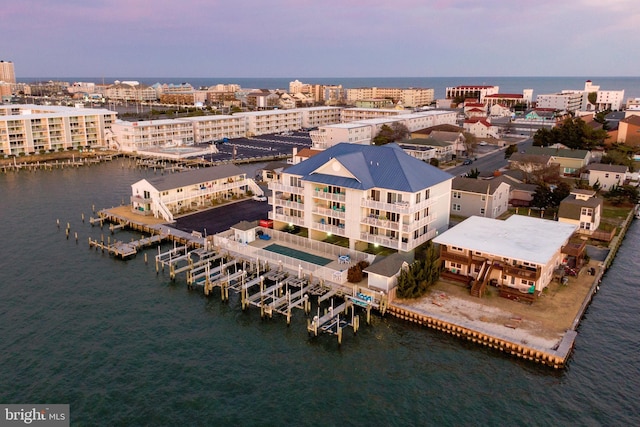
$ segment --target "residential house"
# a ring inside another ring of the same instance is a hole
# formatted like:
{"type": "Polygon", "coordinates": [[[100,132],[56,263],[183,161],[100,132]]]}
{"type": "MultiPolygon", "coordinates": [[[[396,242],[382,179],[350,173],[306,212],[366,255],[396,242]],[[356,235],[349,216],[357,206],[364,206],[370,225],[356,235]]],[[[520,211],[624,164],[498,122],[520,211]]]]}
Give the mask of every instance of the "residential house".
{"type": "Polygon", "coordinates": [[[133,212],[143,215],[152,215],[157,218],[162,218],[167,221],[174,221],[175,216],[206,207],[222,201],[244,196],[249,190],[258,195],[264,195],[263,190],[239,168],[233,164],[229,164],[172,174],[166,174],[143,179],[132,184],[132,194],[131,199],[133,212]]]}
{"type": "Polygon", "coordinates": [[[448,228],[452,176],[426,163],[409,156],[396,144],[377,146],[341,143],[327,149],[305,161],[283,170],[280,182],[268,184],[274,195],[268,200],[272,207],[269,218],[274,221],[274,229],[280,229],[293,225],[305,228],[309,239],[313,240],[340,239],[351,249],[362,250],[379,246],[406,252],[414,249],[448,228]]]}
{"type": "Polygon", "coordinates": [[[487,117],[487,107],[485,104],[474,101],[470,102],[465,102],[463,111],[466,118],[479,117],[487,117]]]}
{"type": "Polygon", "coordinates": [[[619,122],[617,142],[625,144],[629,146],[636,147],[640,146],[640,115],[634,115],[630,115],[619,122]]]}
{"type": "Polygon", "coordinates": [[[478,138],[499,138],[499,128],[492,125],[489,119],[485,118],[477,117],[473,117],[475,118],[465,119],[463,126],[464,130],[472,134],[478,138]]]}
{"type": "Polygon", "coordinates": [[[490,107],[489,112],[490,117],[509,117],[513,114],[512,113],[511,109],[505,105],[501,103],[496,103],[490,107]]]}
{"type": "Polygon", "coordinates": [[[518,170],[524,174],[524,181],[530,182],[534,181],[533,176],[547,172],[551,174],[559,174],[559,165],[551,163],[551,156],[547,155],[539,154],[515,153],[508,158],[509,170],[518,170]]]}
{"type": "Polygon", "coordinates": [[[573,224],[578,226],[577,232],[584,234],[591,234],[599,228],[603,205],[603,199],[595,196],[597,192],[590,190],[574,189],[566,198],[561,201],[558,212],[558,221],[573,224]]]}
{"type": "Polygon", "coordinates": [[[287,163],[292,164],[297,164],[321,152],[321,150],[316,150],[309,148],[304,148],[300,151],[294,146],[292,158],[287,160],[287,163]]]}
{"type": "Polygon", "coordinates": [[[410,155],[420,160],[427,161],[434,158],[441,162],[451,161],[455,153],[455,144],[448,141],[444,141],[433,138],[414,138],[401,141],[397,144],[406,151],[410,155]]]}
{"type": "Polygon", "coordinates": [[[554,270],[561,265],[565,257],[564,252],[577,226],[572,224],[519,215],[514,215],[505,220],[473,216],[467,219],[434,238],[432,242],[440,244],[440,258],[444,269],[440,276],[467,282],[474,279],[474,288],[478,290],[480,296],[483,287],[492,282],[517,296],[519,292],[524,296],[530,293],[538,294],[547,287],[553,278],[554,270]]]}
{"type": "Polygon", "coordinates": [[[463,177],[455,177],[452,182],[451,203],[451,214],[455,215],[467,217],[476,215],[485,217],[496,218],[507,211],[509,201],[510,185],[502,179],[498,178],[488,179],[489,180],[463,177]]]}
{"type": "Polygon", "coordinates": [[[387,293],[397,286],[397,281],[403,268],[407,268],[414,260],[413,252],[399,252],[377,259],[369,266],[362,271],[368,275],[368,281],[367,283],[369,288],[376,289],[387,293]]]}
{"type": "Polygon", "coordinates": [[[546,147],[539,147],[533,146],[528,148],[524,151],[528,154],[541,155],[547,155],[551,157],[551,162],[559,165],[561,175],[568,177],[578,176],[581,170],[589,164],[591,160],[591,153],[587,150],[579,150],[565,149],[546,147]]]}
{"type": "Polygon", "coordinates": [[[601,190],[608,191],[615,186],[623,185],[627,177],[629,170],[627,166],[598,163],[588,165],[585,172],[582,176],[582,179],[587,179],[590,186],[593,187],[597,186],[601,190]]]}

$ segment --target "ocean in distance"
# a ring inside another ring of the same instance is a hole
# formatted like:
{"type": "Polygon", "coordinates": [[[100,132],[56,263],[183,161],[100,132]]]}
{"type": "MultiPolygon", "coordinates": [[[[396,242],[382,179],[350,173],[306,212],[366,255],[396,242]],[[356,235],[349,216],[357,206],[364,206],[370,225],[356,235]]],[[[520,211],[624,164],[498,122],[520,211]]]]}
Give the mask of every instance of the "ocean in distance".
{"type": "Polygon", "coordinates": [[[338,77],[316,78],[288,77],[279,78],[213,77],[189,78],[107,77],[74,77],[54,78],[50,77],[28,78],[18,78],[20,82],[30,82],[56,80],[73,82],[78,81],[111,84],[116,80],[123,81],[138,81],[144,84],[151,85],[156,83],[179,84],[185,82],[190,83],[194,88],[205,87],[217,84],[238,84],[243,88],[250,88],[279,89],[288,90],[290,82],[296,80],[310,84],[341,85],[345,88],[370,87],[414,87],[433,88],[437,99],[444,98],[446,87],[462,85],[498,85],[501,93],[522,93],[522,89],[534,89],[534,98],[539,94],[555,93],[567,89],[583,90],[585,81],[592,80],[595,85],[599,85],[601,90],[625,90],[625,99],[640,97],[640,77],[600,77],[596,76],[552,77],[484,77],[352,77],[342,78],[338,77]]]}
{"type": "MultiPolygon", "coordinates": [[[[200,292],[187,290],[184,279],[171,283],[167,273],[156,274],[153,261],[145,265],[142,254],[125,262],[88,248],[87,238],[109,237],[109,229],[89,226],[90,210],[115,206],[127,201],[132,183],[154,172],[135,169],[126,158],[108,163],[74,169],[0,174],[0,272],[0,403],[69,403],[72,425],[101,426],[310,425],[559,426],[640,425],[640,412],[636,399],[640,383],[638,344],[640,337],[640,273],[637,260],[640,247],[640,221],[634,221],[613,265],[606,275],[580,326],[574,352],[566,370],[555,371],[389,317],[374,316],[372,325],[362,327],[356,336],[347,333],[340,348],[333,336],[307,337],[305,317],[297,311],[289,328],[281,317],[262,321],[257,309],[241,310],[237,297],[223,304],[218,296],[206,298],[200,292]],[[67,222],[71,228],[70,240],[64,237],[67,222]]],[[[140,235],[119,231],[114,237],[125,241],[140,235]]],[[[158,249],[148,249],[150,261],[158,249]]]]}

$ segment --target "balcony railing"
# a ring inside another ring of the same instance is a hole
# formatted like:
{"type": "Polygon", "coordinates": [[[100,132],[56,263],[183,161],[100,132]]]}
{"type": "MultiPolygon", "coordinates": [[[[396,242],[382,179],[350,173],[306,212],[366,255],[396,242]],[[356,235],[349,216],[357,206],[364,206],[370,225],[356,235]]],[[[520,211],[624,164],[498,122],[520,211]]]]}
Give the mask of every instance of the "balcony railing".
{"type": "Polygon", "coordinates": [[[313,228],[321,231],[330,232],[330,233],[342,236],[346,236],[346,232],[344,227],[342,226],[337,226],[329,224],[318,222],[314,222],[313,224],[313,228]]]}
{"type": "Polygon", "coordinates": [[[399,243],[398,239],[382,235],[373,234],[366,232],[362,232],[360,236],[362,240],[370,243],[379,244],[383,246],[393,248],[397,248],[399,243]]]}
{"type": "Polygon", "coordinates": [[[344,211],[344,210],[339,209],[335,209],[318,206],[314,206],[312,210],[313,213],[327,216],[336,218],[345,219],[346,215],[344,211]]]}
{"type": "Polygon", "coordinates": [[[425,225],[427,225],[436,219],[436,215],[434,213],[423,218],[418,221],[415,221],[408,224],[402,224],[402,231],[406,233],[412,232],[412,231],[425,225]]]}
{"type": "Polygon", "coordinates": [[[398,231],[400,227],[398,222],[387,220],[389,219],[381,219],[380,217],[372,216],[362,218],[361,222],[368,225],[394,230],[398,231]]]}
{"type": "Polygon", "coordinates": [[[530,268],[514,266],[507,266],[505,265],[503,269],[504,274],[535,281],[539,279],[541,274],[541,268],[530,268]]]}
{"type": "Polygon", "coordinates": [[[300,217],[281,214],[273,213],[273,211],[269,211],[268,216],[269,219],[278,221],[285,222],[300,226],[305,226],[304,222],[304,218],[300,217]]]}
{"type": "Polygon", "coordinates": [[[327,200],[337,201],[344,202],[345,200],[345,194],[343,193],[331,193],[327,191],[316,189],[313,196],[316,198],[327,200]]]}
{"type": "Polygon", "coordinates": [[[268,184],[268,188],[275,192],[279,191],[281,192],[285,192],[295,194],[302,194],[303,192],[303,187],[297,187],[283,184],[275,182],[271,182],[268,184]]]}
{"type": "Polygon", "coordinates": [[[268,203],[273,206],[277,206],[286,207],[298,210],[304,210],[304,204],[298,202],[286,200],[281,199],[277,197],[269,197],[268,199],[268,203]]]}
{"type": "Polygon", "coordinates": [[[440,257],[447,260],[454,261],[467,264],[469,263],[469,256],[461,253],[454,252],[447,250],[445,246],[442,246],[441,252],[440,253],[440,257]]]}

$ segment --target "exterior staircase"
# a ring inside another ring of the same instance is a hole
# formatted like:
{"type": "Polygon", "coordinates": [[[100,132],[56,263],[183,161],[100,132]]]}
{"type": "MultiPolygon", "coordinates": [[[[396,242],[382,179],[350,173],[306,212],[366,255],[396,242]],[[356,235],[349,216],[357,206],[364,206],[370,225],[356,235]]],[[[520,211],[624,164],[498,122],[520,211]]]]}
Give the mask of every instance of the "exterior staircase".
{"type": "Polygon", "coordinates": [[[493,267],[492,263],[490,261],[486,260],[482,266],[480,272],[471,289],[470,294],[475,297],[481,298],[486,291],[487,284],[493,267]]]}

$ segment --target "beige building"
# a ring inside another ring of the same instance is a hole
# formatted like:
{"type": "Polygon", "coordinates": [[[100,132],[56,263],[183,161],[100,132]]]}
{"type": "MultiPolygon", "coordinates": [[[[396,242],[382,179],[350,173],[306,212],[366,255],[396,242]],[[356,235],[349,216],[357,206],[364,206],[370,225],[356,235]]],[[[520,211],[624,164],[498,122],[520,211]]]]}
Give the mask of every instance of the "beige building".
{"type": "Polygon", "coordinates": [[[392,101],[392,103],[399,104],[405,107],[411,108],[429,105],[434,101],[434,88],[390,88],[365,87],[357,88],[347,89],[347,102],[353,104],[359,101],[377,99],[387,99],[392,101]]]}
{"type": "Polygon", "coordinates": [[[192,122],[193,127],[194,143],[202,143],[211,142],[228,138],[228,139],[239,138],[246,136],[246,120],[244,117],[235,115],[212,115],[208,116],[189,117],[181,120],[192,122]]]}
{"type": "Polygon", "coordinates": [[[105,109],[87,109],[56,106],[22,105],[0,105],[0,152],[6,155],[15,155],[35,153],[46,151],[50,152],[74,149],[98,148],[107,146],[107,138],[106,134],[116,120],[116,113],[105,109]]]}
{"type": "Polygon", "coordinates": [[[269,110],[265,111],[260,111],[236,113],[234,116],[243,117],[246,121],[247,137],[265,134],[277,133],[285,131],[298,130],[302,128],[302,113],[298,110],[269,110]]]}
{"type": "Polygon", "coordinates": [[[596,192],[592,190],[588,190],[574,189],[566,198],[561,201],[558,212],[558,221],[573,224],[578,226],[577,232],[584,234],[591,234],[599,228],[602,213],[603,203],[603,199],[595,197],[596,192]]]}
{"type": "Polygon", "coordinates": [[[13,62],[9,61],[0,60],[0,82],[11,83],[16,83],[15,71],[13,62]]]}

